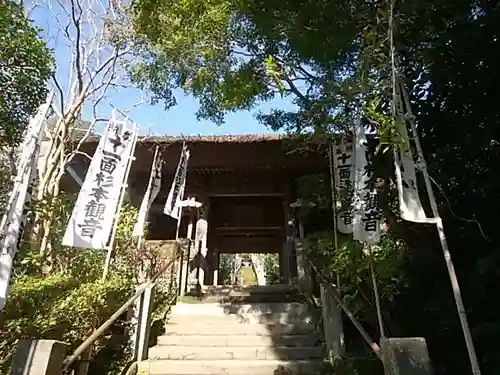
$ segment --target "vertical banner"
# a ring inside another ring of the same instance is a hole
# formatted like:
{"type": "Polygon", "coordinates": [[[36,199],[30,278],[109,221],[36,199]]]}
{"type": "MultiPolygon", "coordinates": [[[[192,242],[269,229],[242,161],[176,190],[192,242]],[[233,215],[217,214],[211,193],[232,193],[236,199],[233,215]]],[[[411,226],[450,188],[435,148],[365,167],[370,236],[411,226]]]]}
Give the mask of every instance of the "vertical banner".
{"type": "Polygon", "coordinates": [[[62,241],[62,245],[81,248],[100,249],[106,248],[111,234],[116,213],[120,210],[119,203],[120,194],[127,177],[128,165],[133,155],[138,134],[138,129],[136,125],[127,121],[118,121],[110,120],[95,152],[79,194],[65,233],[62,241]]]}
{"type": "Polygon", "coordinates": [[[159,149],[160,148],[156,147],[152,163],[151,171],[149,179],[148,186],[142,201],[138,215],[137,221],[134,227],[132,236],[144,236],[144,229],[146,222],[148,214],[152,204],[157,196],[161,188],[161,184],[162,172],[163,161],[159,153],[159,149]]]}
{"type": "Polygon", "coordinates": [[[188,149],[186,144],[184,143],[182,147],[180,158],[172,185],[168,195],[166,203],[164,207],[164,214],[168,215],[177,220],[180,220],[181,214],[181,204],[183,197],[185,188],[187,173],[187,169],[190,153],[188,149]]]}
{"type": "Polygon", "coordinates": [[[404,220],[421,223],[426,223],[435,222],[435,218],[428,218],[424,210],[420,200],[417,182],[416,167],[411,149],[411,145],[405,122],[401,120],[396,120],[396,128],[400,136],[399,142],[394,151],[395,171],[398,193],[400,212],[401,216],[404,220]]]}
{"type": "Polygon", "coordinates": [[[333,149],[334,153],[333,161],[335,174],[335,188],[338,193],[337,195],[340,208],[337,213],[337,225],[339,233],[348,234],[353,233],[353,209],[352,204],[353,192],[354,170],[353,149],[352,142],[347,142],[342,138],[340,144],[335,144],[333,149]]]}
{"type": "Polygon", "coordinates": [[[371,245],[378,243],[380,239],[380,220],[381,218],[378,201],[378,194],[374,184],[370,182],[372,175],[371,166],[372,160],[372,156],[369,152],[367,139],[364,126],[360,119],[356,125],[355,134],[355,152],[354,150],[355,162],[354,201],[354,225],[353,236],[355,240],[371,245]]]}
{"type": "Polygon", "coordinates": [[[11,195],[1,222],[0,231],[0,241],[1,245],[0,254],[0,311],[4,308],[8,292],[12,271],[14,257],[21,240],[25,205],[28,195],[29,186],[33,179],[37,166],[38,151],[44,125],[46,124],[45,120],[53,99],[52,92],[48,97],[46,103],[40,107],[35,117],[31,119],[25,133],[24,141],[21,146],[21,150],[17,173],[11,195]]]}

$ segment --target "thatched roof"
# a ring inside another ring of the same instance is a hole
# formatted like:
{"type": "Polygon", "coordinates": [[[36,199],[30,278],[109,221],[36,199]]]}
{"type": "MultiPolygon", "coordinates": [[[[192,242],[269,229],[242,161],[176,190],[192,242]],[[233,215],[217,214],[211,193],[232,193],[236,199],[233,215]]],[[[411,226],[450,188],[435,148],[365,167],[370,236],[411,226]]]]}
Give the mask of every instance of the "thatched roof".
{"type": "MultiPolygon", "coordinates": [[[[207,135],[185,136],[140,136],[138,142],[141,143],[155,143],[172,144],[185,142],[190,143],[256,143],[272,141],[278,141],[287,139],[291,139],[289,135],[283,134],[271,134],[256,134],[234,135],[207,135]]],[[[86,142],[97,142],[100,138],[96,136],[92,136],[87,139],[86,142]]]]}
{"type": "Polygon", "coordinates": [[[141,137],[139,141],[142,142],[177,143],[185,142],[194,143],[251,143],[271,141],[277,141],[289,138],[287,135],[281,134],[247,134],[243,135],[207,135],[185,136],[163,136],[141,137]]]}

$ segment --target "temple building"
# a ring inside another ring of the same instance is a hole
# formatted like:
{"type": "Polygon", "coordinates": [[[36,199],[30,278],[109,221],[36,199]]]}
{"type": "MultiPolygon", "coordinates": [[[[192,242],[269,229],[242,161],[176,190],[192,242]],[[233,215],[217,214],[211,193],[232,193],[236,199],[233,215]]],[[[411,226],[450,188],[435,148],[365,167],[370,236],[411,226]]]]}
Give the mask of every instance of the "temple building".
{"type": "MultiPolygon", "coordinates": [[[[141,138],[137,144],[135,154],[136,159],[132,165],[128,183],[128,200],[138,208],[147,187],[155,148],[159,146],[164,161],[161,190],[149,212],[147,240],[174,240],[178,231],[179,238],[192,238],[191,258],[196,254],[201,260],[201,273],[198,277],[201,285],[220,285],[219,266],[221,254],[279,254],[281,282],[288,283],[297,273],[297,266],[287,242],[292,230],[293,202],[297,200],[295,182],[298,177],[311,173],[325,171],[328,167],[327,160],[318,152],[299,153],[293,150],[287,137],[279,135],[243,135],[235,136],[153,137],[141,138]],[[162,212],[172,183],[184,141],[190,151],[186,186],[184,198],[201,203],[201,207],[185,209],[178,229],[177,221],[162,212]]],[[[77,157],[70,167],[83,178],[88,164],[85,158],[77,157]]],[[[98,138],[91,138],[83,145],[84,151],[91,155],[97,146],[98,138]]]]}

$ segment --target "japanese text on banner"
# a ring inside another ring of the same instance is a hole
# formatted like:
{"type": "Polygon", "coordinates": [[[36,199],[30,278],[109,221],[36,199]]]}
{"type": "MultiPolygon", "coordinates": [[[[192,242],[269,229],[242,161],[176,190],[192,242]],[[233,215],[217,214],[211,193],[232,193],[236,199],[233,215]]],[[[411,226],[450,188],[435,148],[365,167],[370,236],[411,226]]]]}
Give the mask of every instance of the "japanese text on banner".
{"type": "Polygon", "coordinates": [[[101,249],[105,248],[110,238],[115,217],[119,209],[118,205],[122,187],[127,178],[128,165],[131,160],[134,151],[137,134],[137,127],[133,123],[130,129],[126,127],[129,122],[110,122],[104,135],[101,139],[98,148],[95,153],[80,192],[63,240],[63,245],[87,248],[101,249]]]}
{"type": "Polygon", "coordinates": [[[336,144],[334,147],[334,167],[336,172],[335,181],[335,186],[339,194],[340,209],[337,215],[337,224],[339,232],[346,234],[352,233],[353,229],[353,223],[352,202],[353,192],[354,168],[352,143],[347,143],[342,140],[341,144],[336,144]]]}

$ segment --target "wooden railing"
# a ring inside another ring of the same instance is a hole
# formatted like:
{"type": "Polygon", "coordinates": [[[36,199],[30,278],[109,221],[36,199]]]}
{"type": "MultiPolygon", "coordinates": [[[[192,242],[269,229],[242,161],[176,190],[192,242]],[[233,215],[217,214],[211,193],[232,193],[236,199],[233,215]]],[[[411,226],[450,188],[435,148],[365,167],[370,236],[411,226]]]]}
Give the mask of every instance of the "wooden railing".
{"type": "MultiPolygon", "coordinates": [[[[108,319],[98,328],[70,355],[66,358],[63,364],[63,370],[67,370],[81,355],[93,345],[95,341],[109,329],[117,320],[123,314],[134,304],[136,300],[144,294],[150,296],[152,291],[156,284],[158,279],[164,274],[166,270],[178,261],[182,252],[180,242],[176,242],[174,250],[171,259],[164,264],[148,281],[138,286],[135,294],[131,297],[108,319]]],[[[143,334],[146,328],[143,323],[139,336],[138,345],[139,347],[134,356],[133,360],[138,361],[142,360],[142,354],[147,348],[147,335],[143,334]]],[[[144,298],[142,310],[143,314],[140,318],[141,322],[146,323],[149,319],[149,314],[150,298],[144,298]]]]}
{"type": "MultiPolygon", "coordinates": [[[[380,347],[378,343],[371,337],[347,306],[343,303],[340,291],[337,286],[333,283],[316,267],[312,261],[311,261],[305,257],[303,259],[316,275],[321,286],[324,290],[324,295],[322,303],[323,304],[322,309],[328,309],[330,304],[328,300],[333,297],[334,301],[342,310],[347,316],[353,324],[374,353],[380,359],[382,359],[380,347]]],[[[324,322],[325,328],[325,339],[328,343],[336,339],[329,337],[329,330],[327,326],[328,322],[324,322]]],[[[332,315],[330,311],[326,311],[326,316],[332,315]]]]}

